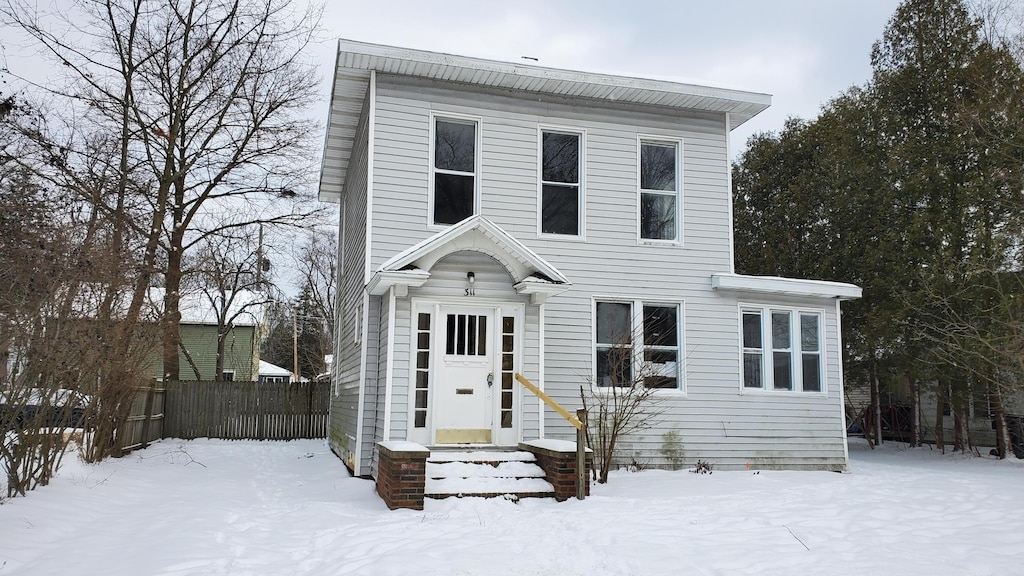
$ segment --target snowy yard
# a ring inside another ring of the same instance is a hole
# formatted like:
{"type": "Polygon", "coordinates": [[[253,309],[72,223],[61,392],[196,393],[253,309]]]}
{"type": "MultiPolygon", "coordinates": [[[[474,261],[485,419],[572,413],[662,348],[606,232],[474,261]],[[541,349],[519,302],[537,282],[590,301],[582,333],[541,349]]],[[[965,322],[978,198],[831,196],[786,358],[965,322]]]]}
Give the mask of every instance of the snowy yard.
{"type": "Polygon", "coordinates": [[[0,505],[0,575],[235,575],[365,574],[426,575],[785,574],[1024,575],[1024,467],[1018,463],[940,455],[928,449],[898,451],[889,447],[873,452],[852,440],[852,473],[804,472],[715,472],[710,475],[657,471],[618,473],[584,502],[453,499],[428,503],[425,512],[388,511],[367,480],[353,479],[321,441],[274,442],[166,441],[122,459],[88,467],[70,457],[52,485],[0,505]]]}

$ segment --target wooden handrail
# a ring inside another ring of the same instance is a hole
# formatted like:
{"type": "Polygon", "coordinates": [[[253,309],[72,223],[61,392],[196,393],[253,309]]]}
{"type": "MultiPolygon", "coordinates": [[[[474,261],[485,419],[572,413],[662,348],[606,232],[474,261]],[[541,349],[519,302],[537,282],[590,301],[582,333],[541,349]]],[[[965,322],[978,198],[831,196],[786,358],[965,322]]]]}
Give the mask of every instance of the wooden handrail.
{"type": "Polygon", "coordinates": [[[520,374],[516,372],[515,377],[518,382],[538,397],[575,427],[579,430],[583,430],[583,423],[576,417],[541,390],[535,385],[520,374]]]}

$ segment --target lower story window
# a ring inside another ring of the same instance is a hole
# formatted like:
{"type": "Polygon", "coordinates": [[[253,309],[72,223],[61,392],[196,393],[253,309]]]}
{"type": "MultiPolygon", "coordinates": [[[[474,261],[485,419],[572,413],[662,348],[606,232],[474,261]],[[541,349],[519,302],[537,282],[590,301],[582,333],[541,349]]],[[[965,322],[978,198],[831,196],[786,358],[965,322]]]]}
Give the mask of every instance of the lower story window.
{"type": "Polygon", "coordinates": [[[822,332],[822,312],[764,307],[743,306],[741,314],[743,387],[747,389],[759,389],[785,391],[819,392],[823,390],[822,332]]]}
{"type": "Polygon", "coordinates": [[[649,388],[681,389],[680,355],[681,329],[681,305],[674,303],[655,303],[639,301],[597,301],[595,308],[595,384],[599,387],[628,387],[639,385],[649,388]]]}

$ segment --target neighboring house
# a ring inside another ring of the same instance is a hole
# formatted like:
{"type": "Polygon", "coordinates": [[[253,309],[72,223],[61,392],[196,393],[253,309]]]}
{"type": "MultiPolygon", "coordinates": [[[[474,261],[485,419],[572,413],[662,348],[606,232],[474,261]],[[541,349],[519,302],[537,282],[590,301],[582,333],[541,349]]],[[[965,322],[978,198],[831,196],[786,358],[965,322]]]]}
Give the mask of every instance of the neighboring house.
{"type": "MultiPolygon", "coordinates": [[[[225,335],[222,380],[233,381],[254,381],[259,374],[259,344],[263,335],[262,321],[265,297],[257,292],[240,291],[230,299],[230,305],[220,313],[221,317],[232,319],[230,328],[225,335]]],[[[188,293],[181,296],[179,307],[181,313],[180,332],[183,350],[179,350],[179,377],[183,380],[216,380],[217,339],[219,331],[216,307],[205,294],[188,293]]],[[[163,377],[161,350],[158,345],[151,354],[150,373],[159,380],[163,377]]],[[[163,300],[163,288],[151,288],[148,298],[154,317],[158,317],[163,300]]]]}
{"type": "Polygon", "coordinates": [[[722,468],[847,469],[840,334],[840,301],[860,297],[861,289],[850,284],[734,274],[729,143],[731,131],[770,105],[769,95],[671,82],[561,70],[344,41],[339,45],[320,187],[320,199],[341,202],[340,282],[329,443],[357,475],[376,475],[377,441],[406,440],[428,446],[514,446],[523,439],[574,439],[574,428],[513,379],[519,372],[571,411],[580,407],[580,387],[610,383],[609,355],[625,332],[659,370],[651,380],[664,411],[652,428],[623,441],[623,456],[654,465],[669,464],[661,452],[668,432],[677,432],[686,463],[700,458],[722,468]]]}
{"type": "Polygon", "coordinates": [[[260,360],[259,363],[259,370],[258,381],[262,383],[276,383],[283,382],[285,383],[293,381],[293,376],[291,371],[285,368],[260,360]]]}

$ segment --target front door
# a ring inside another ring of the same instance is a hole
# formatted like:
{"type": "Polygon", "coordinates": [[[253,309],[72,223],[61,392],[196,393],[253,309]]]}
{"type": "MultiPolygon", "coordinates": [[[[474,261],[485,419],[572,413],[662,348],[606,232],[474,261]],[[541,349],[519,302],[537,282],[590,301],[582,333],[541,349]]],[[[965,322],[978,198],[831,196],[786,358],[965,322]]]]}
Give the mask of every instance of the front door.
{"type": "Polygon", "coordinates": [[[492,443],[492,427],[494,407],[494,366],[493,333],[495,328],[493,308],[440,307],[440,321],[437,332],[440,367],[438,373],[435,402],[436,408],[435,442],[441,444],[492,443]]]}

